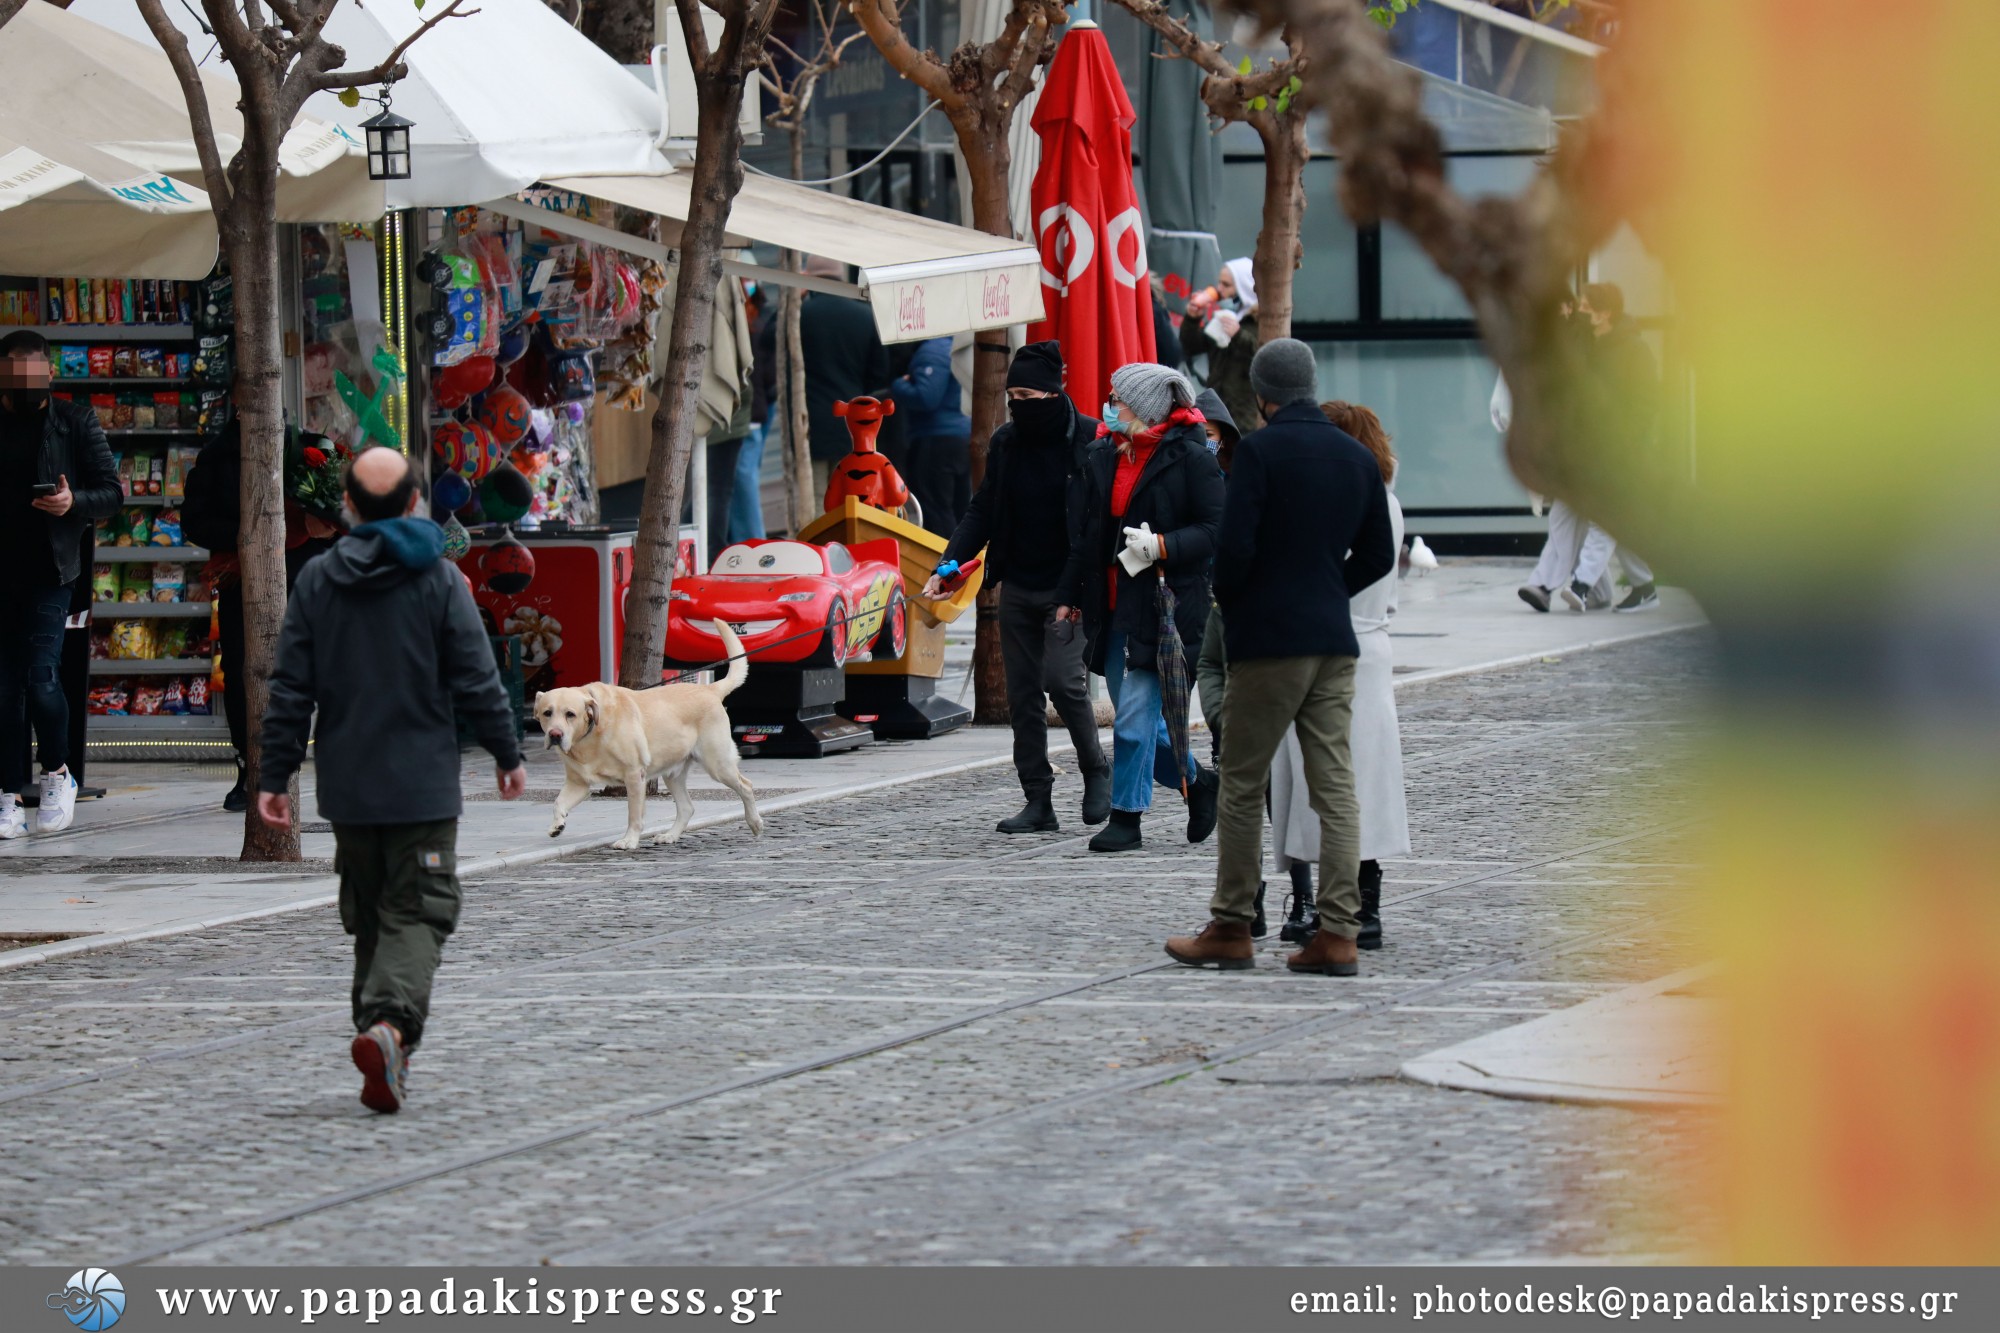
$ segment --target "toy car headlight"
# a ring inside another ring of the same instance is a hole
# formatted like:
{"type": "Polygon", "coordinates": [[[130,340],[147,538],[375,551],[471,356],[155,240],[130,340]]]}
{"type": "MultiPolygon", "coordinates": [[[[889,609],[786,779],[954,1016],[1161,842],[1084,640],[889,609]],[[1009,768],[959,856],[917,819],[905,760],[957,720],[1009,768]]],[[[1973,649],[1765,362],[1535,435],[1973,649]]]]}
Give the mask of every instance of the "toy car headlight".
{"type": "Polygon", "coordinates": [[[685,591],[677,589],[670,589],[667,595],[667,600],[672,601],[689,601],[693,600],[692,595],[685,591]]]}
{"type": "Polygon", "coordinates": [[[780,603],[791,603],[806,602],[812,600],[815,594],[810,592],[794,592],[781,595],[775,600],[780,603]]]}

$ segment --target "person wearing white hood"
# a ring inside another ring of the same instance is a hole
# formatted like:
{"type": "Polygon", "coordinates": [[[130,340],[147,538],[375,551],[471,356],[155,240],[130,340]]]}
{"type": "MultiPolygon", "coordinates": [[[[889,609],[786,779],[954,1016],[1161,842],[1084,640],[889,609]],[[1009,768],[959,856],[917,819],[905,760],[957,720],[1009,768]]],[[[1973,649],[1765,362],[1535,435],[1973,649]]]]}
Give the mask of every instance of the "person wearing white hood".
{"type": "Polygon", "coordinates": [[[1252,259],[1243,256],[1225,262],[1214,286],[1190,297],[1181,327],[1182,346],[1190,367],[1198,356],[1207,356],[1207,372],[1200,377],[1205,386],[1217,392],[1240,431],[1247,434],[1264,424],[1248,371],[1259,344],[1257,292],[1252,259]]]}

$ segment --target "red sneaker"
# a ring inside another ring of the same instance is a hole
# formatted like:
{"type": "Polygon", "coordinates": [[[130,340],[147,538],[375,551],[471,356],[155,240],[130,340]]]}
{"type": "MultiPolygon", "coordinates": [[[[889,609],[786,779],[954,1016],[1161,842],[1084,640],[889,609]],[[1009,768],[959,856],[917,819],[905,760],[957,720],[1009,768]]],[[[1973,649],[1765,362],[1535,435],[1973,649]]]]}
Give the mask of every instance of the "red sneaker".
{"type": "Polygon", "coordinates": [[[351,1045],[351,1054],[354,1064],[365,1076],[360,1099],[365,1106],[378,1113],[391,1114],[399,1110],[405,1098],[405,1075],[407,1063],[399,1034],[389,1023],[378,1022],[356,1035],[351,1045]]]}

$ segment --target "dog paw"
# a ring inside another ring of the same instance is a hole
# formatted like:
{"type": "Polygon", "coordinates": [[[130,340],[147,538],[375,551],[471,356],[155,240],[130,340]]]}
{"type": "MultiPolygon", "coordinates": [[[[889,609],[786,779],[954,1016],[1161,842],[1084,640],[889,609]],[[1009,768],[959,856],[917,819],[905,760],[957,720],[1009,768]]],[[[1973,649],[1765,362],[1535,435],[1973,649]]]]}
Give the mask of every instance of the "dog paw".
{"type": "Polygon", "coordinates": [[[764,830],[764,821],[760,818],[753,818],[748,821],[748,825],[750,830],[754,836],[761,836],[764,830]]]}
{"type": "Polygon", "coordinates": [[[565,824],[558,823],[550,827],[548,834],[549,838],[556,838],[561,836],[565,829],[565,824]]]}
{"type": "Polygon", "coordinates": [[[641,842],[637,834],[628,834],[621,837],[612,844],[613,849],[623,851],[637,850],[641,842]]]}
{"type": "Polygon", "coordinates": [[[669,832],[656,835],[650,842],[655,846],[665,846],[672,845],[678,841],[678,834],[669,832]]]}

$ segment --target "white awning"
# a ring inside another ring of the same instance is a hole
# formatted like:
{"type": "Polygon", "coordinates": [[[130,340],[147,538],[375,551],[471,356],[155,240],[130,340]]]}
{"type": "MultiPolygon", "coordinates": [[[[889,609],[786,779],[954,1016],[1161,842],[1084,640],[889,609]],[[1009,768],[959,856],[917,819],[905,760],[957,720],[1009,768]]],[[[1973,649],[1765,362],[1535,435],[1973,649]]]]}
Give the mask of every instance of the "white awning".
{"type": "MultiPolygon", "coordinates": [[[[726,230],[731,244],[761,243],[834,260],[860,269],[860,289],[872,307],[883,342],[903,342],[1030,323],[1043,317],[1038,253],[1024,243],[751,173],[732,205],[726,230]]],[[[546,180],[549,187],[586,194],[654,214],[668,222],[663,238],[671,245],[690,210],[692,169],[684,167],[667,174],[637,176],[573,176],[546,180]]],[[[782,271],[761,269],[758,277],[777,284],[827,286],[782,271]]],[[[542,225],[562,230],[565,220],[549,216],[542,225]]]]}

